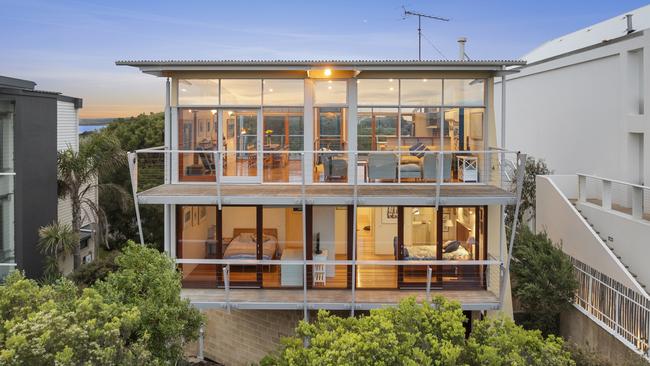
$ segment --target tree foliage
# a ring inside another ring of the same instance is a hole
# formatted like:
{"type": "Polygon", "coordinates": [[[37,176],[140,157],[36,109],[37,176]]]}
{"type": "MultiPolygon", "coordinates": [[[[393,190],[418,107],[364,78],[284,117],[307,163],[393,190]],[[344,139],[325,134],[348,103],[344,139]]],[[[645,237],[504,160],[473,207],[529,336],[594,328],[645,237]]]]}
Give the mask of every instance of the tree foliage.
{"type": "Polygon", "coordinates": [[[539,330],[526,330],[508,319],[504,318],[490,318],[477,322],[467,342],[465,358],[468,365],[520,365],[541,366],[574,365],[569,352],[564,349],[564,342],[562,338],[550,335],[545,339],[539,330]]]}
{"type": "Polygon", "coordinates": [[[521,320],[524,326],[542,330],[543,334],[557,333],[557,329],[560,312],[568,308],[573,301],[573,297],[578,285],[571,262],[561,249],[552,242],[545,232],[535,234],[526,226],[522,226],[518,231],[513,250],[513,257],[511,268],[513,279],[512,288],[513,294],[519,301],[523,309],[527,313],[527,317],[521,320]]]}
{"type": "Polygon", "coordinates": [[[202,320],[200,313],[185,300],[180,299],[180,276],[173,268],[171,259],[151,248],[130,243],[125,246],[124,253],[116,257],[117,270],[91,286],[80,290],[68,279],[60,279],[54,284],[40,286],[32,280],[27,279],[19,272],[14,272],[0,288],[0,365],[161,365],[172,364],[180,358],[184,342],[196,339],[202,320]]]}
{"type": "Polygon", "coordinates": [[[138,333],[151,335],[146,341],[147,347],[157,358],[170,361],[179,359],[182,355],[182,347],[187,339],[196,339],[202,318],[198,310],[191,306],[188,300],[181,299],[181,281],[180,274],[174,270],[174,263],[172,259],[152,248],[148,248],[131,242],[123,250],[123,254],[115,258],[118,270],[108,274],[105,280],[101,280],[95,283],[94,287],[109,301],[137,307],[141,314],[141,321],[138,325],[138,333]]]}
{"type": "MultiPolygon", "coordinates": [[[[85,217],[91,222],[96,224],[96,240],[100,242],[105,241],[108,224],[104,210],[96,203],[90,192],[97,190],[101,192],[112,192],[113,199],[124,208],[126,196],[124,191],[121,187],[108,183],[98,183],[98,177],[101,172],[105,174],[116,170],[126,162],[118,141],[106,136],[93,136],[95,137],[81,141],[78,152],[70,147],[57,153],[57,162],[58,174],[57,178],[58,192],[60,198],[69,198],[71,202],[72,214],[72,232],[79,233],[85,217]]],[[[74,262],[74,269],[78,268],[81,263],[79,239],[78,238],[73,250],[74,262]]]]}
{"type": "Polygon", "coordinates": [[[573,365],[569,353],[564,350],[562,338],[550,337],[545,339],[539,331],[526,331],[509,320],[499,318],[479,321],[470,338],[466,340],[463,323],[465,319],[459,304],[440,297],[429,303],[418,304],[414,298],[407,298],[396,307],[373,310],[367,316],[342,318],[321,310],[314,323],[301,322],[296,329],[296,336],[283,339],[283,347],[276,353],[268,356],[260,362],[265,366],[274,365],[495,365],[573,365]],[[303,339],[309,339],[309,346],[304,346],[303,339]]]}
{"type": "MultiPolygon", "coordinates": [[[[96,134],[102,136],[107,136],[117,140],[124,151],[128,151],[164,145],[164,113],[141,114],[135,117],[116,119],[96,134]]],[[[106,214],[110,227],[110,242],[112,246],[117,246],[129,240],[139,241],[137,225],[135,219],[134,203],[130,200],[125,212],[111,192],[100,194],[100,205],[106,214]]],[[[144,237],[146,242],[161,246],[163,242],[163,206],[153,205],[140,206],[144,237]]],[[[113,171],[102,172],[99,177],[101,183],[114,184],[131,193],[131,183],[128,166],[125,164],[118,169],[113,171]]]]}
{"type": "Polygon", "coordinates": [[[44,267],[45,278],[57,278],[62,274],[58,264],[58,257],[60,253],[67,255],[72,254],[79,241],[79,232],[75,233],[72,229],[70,225],[63,225],[57,222],[39,228],[39,242],[38,246],[40,253],[46,256],[46,261],[44,267]]]}
{"type": "Polygon", "coordinates": [[[3,325],[0,329],[0,364],[5,365],[111,365],[154,364],[152,354],[144,347],[149,335],[137,336],[136,331],[141,319],[139,308],[118,303],[108,303],[97,290],[89,288],[79,294],[75,286],[70,281],[63,279],[52,285],[40,286],[32,280],[27,279],[19,272],[15,272],[8,276],[6,283],[0,287],[0,312],[3,325]]]}
{"type": "MultiPolygon", "coordinates": [[[[522,185],[521,200],[518,218],[518,225],[522,225],[528,223],[528,218],[534,218],[536,206],[536,176],[552,174],[552,172],[548,167],[544,160],[536,160],[532,157],[527,157],[525,164],[525,170],[522,185]]],[[[507,228],[511,228],[514,216],[515,207],[511,205],[506,207],[506,219],[505,221],[507,228]]],[[[515,177],[519,174],[515,171],[515,177]]]]}

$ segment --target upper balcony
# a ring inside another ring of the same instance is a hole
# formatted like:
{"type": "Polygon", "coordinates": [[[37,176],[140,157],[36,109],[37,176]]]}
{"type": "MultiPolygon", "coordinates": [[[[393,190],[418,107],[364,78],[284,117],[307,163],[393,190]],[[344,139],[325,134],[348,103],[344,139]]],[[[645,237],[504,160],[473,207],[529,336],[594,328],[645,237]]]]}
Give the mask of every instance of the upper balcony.
{"type": "Polygon", "coordinates": [[[482,151],[434,151],[409,149],[389,151],[304,151],[270,150],[264,144],[264,150],[217,151],[203,150],[169,150],[162,148],[144,149],[129,154],[131,176],[139,204],[215,204],[219,205],[265,204],[290,205],[302,203],[328,205],[346,205],[355,203],[363,205],[407,204],[412,205],[466,205],[515,204],[515,172],[525,159],[523,154],[494,148],[482,151]]]}

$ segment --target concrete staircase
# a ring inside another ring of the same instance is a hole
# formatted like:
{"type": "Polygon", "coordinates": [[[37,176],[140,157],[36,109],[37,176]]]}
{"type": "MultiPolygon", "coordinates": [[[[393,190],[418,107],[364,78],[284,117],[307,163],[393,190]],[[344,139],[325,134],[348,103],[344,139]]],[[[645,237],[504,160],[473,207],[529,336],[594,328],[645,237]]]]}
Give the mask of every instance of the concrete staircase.
{"type": "Polygon", "coordinates": [[[591,227],[603,244],[605,246],[610,250],[621,264],[629,273],[640,286],[647,292],[647,286],[639,280],[639,277],[630,266],[624,262],[622,256],[616,253],[615,248],[608,243],[608,239],[603,237],[603,236],[597,227],[595,227],[593,223],[590,222],[589,218],[584,215],[582,210],[578,207],[576,200],[572,199],[570,201],[572,205],[576,208],[576,210],[589,226],[591,227]]]}

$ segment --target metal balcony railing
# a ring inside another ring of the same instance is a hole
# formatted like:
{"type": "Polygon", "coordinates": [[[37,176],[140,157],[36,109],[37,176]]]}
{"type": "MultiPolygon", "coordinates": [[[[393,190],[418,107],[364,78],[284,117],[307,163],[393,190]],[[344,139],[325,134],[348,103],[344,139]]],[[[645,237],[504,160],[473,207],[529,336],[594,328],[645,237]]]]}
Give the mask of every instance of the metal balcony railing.
{"type": "MultiPolygon", "coordinates": [[[[494,259],[482,260],[322,260],[253,260],[219,259],[184,259],[176,259],[184,278],[190,278],[192,269],[184,270],[182,266],[214,266],[214,271],[215,289],[219,288],[224,292],[221,301],[224,307],[230,309],[232,288],[237,287],[233,267],[264,267],[269,268],[273,266],[298,267],[301,275],[300,283],[285,287],[302,292],[301,301],[282,299],[274,301],[286,305],[293,305],[298,309],[312,309],[311,305],[324,301],[318,295],[319,288],[314,280],[315,267],[322,266],[346,267],[351,275],[350,287],[341,288],[343,295],[339,292],[336,301],[329,297],[328,302],[339,302],[352,310],[356,308],[355,304],[361,302],[357,291],[364,287],[361,275],[382,277],[381,270],[397,270],[400,266],[405,271],[419,271],[417,283],[411,283],[410,289],[416,292],[420,291],[426,300],[430,300],[437,288],[443,288],[450,283],[461,284],[468,291],[485,290],[493,295],[492,304],[496,309],[502,290],[501,280],[504,274],[502,262],[494,259]],[[364,274],[364,268],[369,269],[368,274],[364,274]]],[[[397,283],[382,282],[382,278],[374,280],[366,277],[365,281],[370,280],[385,289],[397,283]]],[[[250,282],[244,286],[251,287],[250,282]]]]}
{"type": "Polygon", "coordinates": [[[444,185],[486,185],[514,192],[516,180],[516,171],[523,161],[521,153],[497,149],[477,151],[277,151],[257,150],[219,151],[197,150],[168,150],[162,147],[140,150],[128,154],[136,193],[164,184],[186,184],[199,183],[232,184],[246,183],[304,185],[328,184],[367,185],[426,185],[434,187],[444,185]]]}
{"type": "Polygon", "coordinates": [[[650,348],[648,343],[650,335],[650,299],[647,295],[638,293],[574,258],[571,258],[579,285],[575,297],[574,305],[582,312],[631,349],[650,360],[650,348]]]}

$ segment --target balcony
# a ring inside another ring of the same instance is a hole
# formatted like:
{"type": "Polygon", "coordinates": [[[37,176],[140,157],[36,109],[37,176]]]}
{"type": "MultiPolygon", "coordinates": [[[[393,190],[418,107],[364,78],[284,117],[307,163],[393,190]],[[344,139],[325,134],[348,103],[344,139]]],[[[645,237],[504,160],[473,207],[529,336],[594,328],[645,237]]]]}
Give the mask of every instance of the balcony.
{"type": "Polygon", "coordinates": [[[503,273],[503,263],[491,256],[489,260],[443,260],[437,261],[379,260],[329,260],[325,261],[307,260],[237,260],[215,259],[176,259],[185,280],[182,296],[199,308],[301,310],[325,309],[330,310],[364,310],[395,305],[403,298],[413,296],[420,301],[436,296],[441,296],[460,302],[464,310],[495,310],[500,308],[503,273]],[[246,266],[264,272],[275,266],[284,268],[295,267],[301,276],[292,287],[273,287],[272,278],[264,276],[263,288],[244,284],[241,279],[247,274],[240,269],[246,266]],[[333,284],[328,287],[319,285],[316,275],[319,266],[335,266],[338,271],[345,272],[340,286],[333,284]],[[185,275],[190,265],[194,274],[200,265],[212,270],[203,272],[204,287],[189,286],[185,281],[198,280],[185,275]],[[408,281],[409,286],[396,287],[398,282],[408,281]],[[394,273],[394,278],[389,278],[386,273],[394,273]],[[373,278],[379,273],[382,278],[373,278]],[[377,287],[373,283],[382,285],[377,287]]]}
{"type": "Polygon", "coordinates": [[[515,203],[515,172],[525,159],[519,152],[496,149],[481,151],[287,151],[250,150],[241,151],[169,150],[161,148],[139,150],[128,155],[134,192],[140,204],[280,204],[300,204],[304,199],[307,204],[363,204],[458,205],[473,204],[482,205],[515,203]]]}

